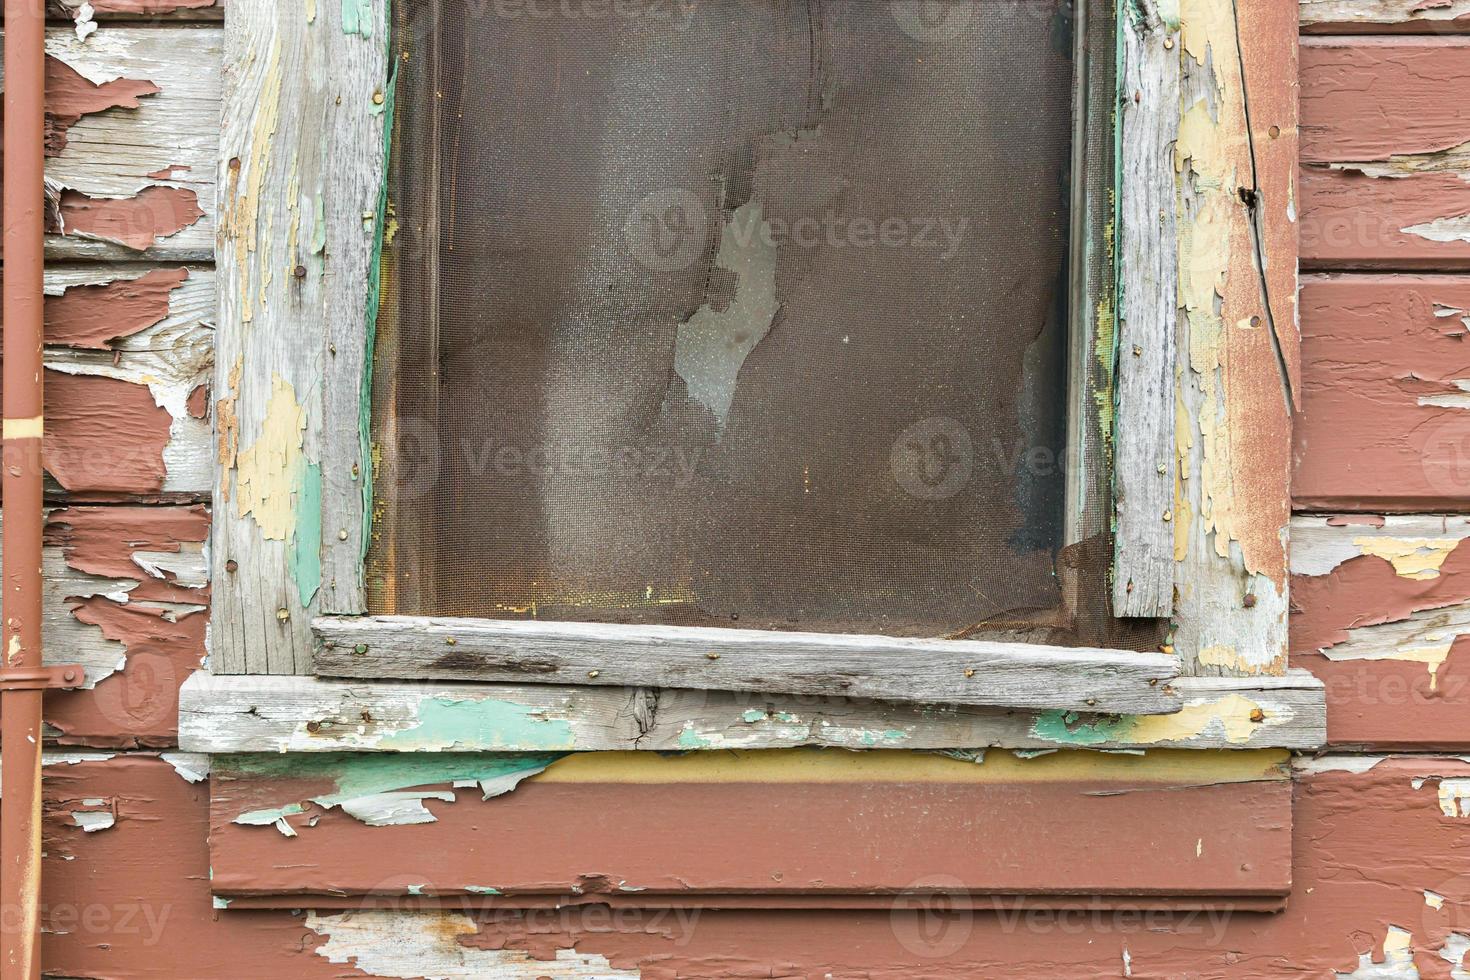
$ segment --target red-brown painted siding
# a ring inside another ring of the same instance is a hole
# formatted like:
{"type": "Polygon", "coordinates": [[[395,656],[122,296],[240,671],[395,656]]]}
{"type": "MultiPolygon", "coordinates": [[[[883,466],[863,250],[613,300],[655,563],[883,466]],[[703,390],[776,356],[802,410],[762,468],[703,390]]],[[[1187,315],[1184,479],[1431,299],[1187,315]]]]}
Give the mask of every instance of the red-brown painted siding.
{"type": "MultiPolygon", "coordinates": [[[[1450,977],[1470,930],[1470,860],[1462,846],[1470,814],[1453,779],[1470,779],[1470,764],[1433,753],[1470,747],[1470,654],[1453,641],[1456,610],[1470,601],[1470,546],[1440,545],[1448,552],[1433,575],[1405,574],[1388,558],[1364,552],[1294,581],[1293,660],[1327,681],[1333,746],[1403,753],[1383,759],[1338,754],[1297,776],[1290,902],[1283,914],[964,912],[933,902],[897,902],[892,910],[639,912],[596,905],[529,912],[422,912],[406,954],[424,965],[458,962],[461,976],[578,977],[637,970],[649,978],[1214,977],[1267,978],[1348,975],[1450,977]],[[1436,671],[1406,659],[1329,659],[1332,649],[1421,615],[1442,616],[1451,647],[1436,671]]],[[[185,371],[182,408],[166,406],[144,359],[158,344],[126,344],[174,318],[187,323],[165,336],[183,352],[207,333],[208,311],[193,316],[183,297],[202,280],[178,275],[189,254],[159,254],[208,216],[195,187],[171,185],[186,148],[168,144],[140,172],[148,185],[114,203],[94,184],[67,191],[58,204],[68,234],[50,243],[59,262],[159,258],[142,265],[91,265],[97,276],[48,300],[48,465],[55,482],[47,534],[55,616],[97,642],[113,641],[122,667],[91,690],[50,698],[46,716],[68,751],[106,750],[53,762],[46,770],[45,968],[74,977],[337,977],[414,975],[385,965],[394,949],[367,944],[384,912],[212,910],[208,783],[189,781],[197,760],[159,758],[173,743],[177,686],[203,659],[207,590],[160,556],[192,554],[207,538],[207,482],[182,480],[184,461],[209,451],[181,418],[202,419],[204,391],[185,371]]],[[[1354,36],[1315,36],[1302,48],[1302,169],[1299,198],[1304,282],[1302,396],[1296,450],[1298,510],[1342,514],[1345,533],[1385,512],[1470,512],[1470,438],[1455,382],[1470,377],[1462,310],[1470,317],[1470,235],[1455,237],[1454,219],[1470,213],[1469,165],[1446,152],[1470,141],[1470,38],[1451,33],[1379,38],[1396,27],[1353,26],[1354,36]]],[[[176,128],[177,93],[141,75],[98,87],[55,66],[53,152],[71,165],[98,144],[77,139],[89,119],[106,119],[144,143],[176,128]]],[[[947,828],[924,875],[943,879],[980,838],[1003,866],[1007,819],[967,826],[958,798],[929,800],[935,827],[947,828]]],[[[768,808],[748,799],[723,817],[797,825],[814,849],[842,824],[823,815],[842,804],[831,797],[768,808]]],[[[605,822],[593,787],[530,788],[517,807],[552,806],[564,834],[605,822]]],[[[93,0],[99,16],[199,15],[209,0],[93,0]]],[[[289,881],[314,837],[269,839],[267,872],[289,881]]],[[[699,806],[669,803],[668,833],[702,834],[699,806]]],[[[743,856],[735,830],[706,843],[737,870],[743,856]]],[[[893,858],[875,837],[851,864],[879,869],[893,858]]],[[[1161,860],[1144,835],[1123,858],[1142,863],[1161,860]]],[[[455,833],[492,835],[503,829],[487,818],[455,833]]],[[[444,839],[410,827],[425,854],[444,839]]],[[[330,814],[312,833],[326,839],[341,814],[330,814]]],[[[453,869],[456,855],[436,849],[433,860],[453,869]]],[[[220,833],[276,832],[224,825],[220,833]]],[[[165,18],[146,30],[181,31],[165,18]]],[[[554,849],[550,836],[524,846],[554,849]]]]}

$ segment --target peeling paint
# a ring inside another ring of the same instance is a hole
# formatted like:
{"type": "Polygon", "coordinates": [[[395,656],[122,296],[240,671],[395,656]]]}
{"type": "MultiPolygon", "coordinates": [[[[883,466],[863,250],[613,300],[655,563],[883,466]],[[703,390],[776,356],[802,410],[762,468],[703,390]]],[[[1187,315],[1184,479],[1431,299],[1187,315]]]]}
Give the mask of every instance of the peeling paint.
{"type": "Polygon", "coordinates": [[[59,226],[49,230],[59,234],[115,243],[137,251],[142,251],[198,222],[206,214],[199,205],[197,193],[189,188],[152,185],[143,188],[131,197],[95,197],[70,189],[62,191],[59,206],[59,226]]]}
{"type": "Polygon", "coordinates": [[[287,381],[276,374],[259,435],[253,443],[239,452],[237,464],[238,487],[236,505],[237,517],[253,516],[264,539],[285,541],[296,529],[298,507],[296,502],[302,479],[300,471],[303,465],[302,447],[306,424],[305,410],[297,401],[294,387],[287,381]]]}
{"type": "Polygon", "coordinates": [[[1423,407],[1431,407],[1448,408],[1464,410],[1470,409],[1470,379],[1451,379],[1451,383],[1458,391],[1450,393],[1420,396],[1417,403],[1423,407]]]}
{"type": "Polygon", "coordinates": [[[365,38],[373,37],[373,0],[341,0],[342,30],[347,35],[359,35],[365,38]]]}
{"type": "Polygon", "coordinates": [[[1353,543],[1363,554],[1376,556],[1390,562],[1393,566],[1396,574],[1402,577],[1417,580],[1438,578],[1441,567],[1448,556],[1462,542],[1460,537],[1405,539],[1375,536],[1353,538],[1353,543]]]}
{"type": "Polygon", "coordinates": [[[322,472],[320,464],[307,462],[299,467],[299,477],[294,494],[295,525],[288,555],[288,573],[297,586],[299,600],[303,608],[309,607],[319,590],[322,576],[321,563],[322,472]]]}
{"type": "Polygon", "coordinates": [[[427,697],[422,700],[416,713],[416,724],[384,736],[378,743],[379,748],[407,751],[441,752],[452,751],[463,743],[479,747],[510,746],[551,750],[569,750],[575,746],[575,737],[570,722],[564,719],[552,718],[533,708],[512,702],[487,698],[479,700],[457,700],[440,697],[427,697]]]}
{"type": "Polygon", "coordinates": [[[1350,973],[1335,972],[1335,980],[1418,980],[1419,974],[1413,963],[1412,934],[1399,926],[1389,925],[1383,944],[1384,956],[1382,962],[1375,962],[1371,952],[1358,955],[1358,968],[1350,973]]]}
{"type": "MultiPolygon", "coordinates": [[[[80,828],[86,833],[94,833],[112,828],[116,822],[115,815],[109,810],[88,810],[86,811],[72,811],[71,816],[75,825],[80,828]]],[[[89,800],[83,802],[92,805],[102,805],[105,801],[97,800],[89,800]]]]}
{"type": "Polygon", "coordinates": [[[1441,778],[1438,787],[1438,801],[1441,812],[1448,817],[1470,817],[1470,778],[1441,778]]]}
{"type": "Polygon", "coordinates": [[[210,770],[210,756],[204,754],[187,752],[163,752],[160,757],[171,765],[181,778],[190,783],[197,783],[208,780],[210,770]]]}
{"type": "Polygon", "coordinates": [[[433,977],[502,980],[637,980],[640,971],[617,969],[602,955],[558,948],[550,959],[532,956],[529,952],[515,949],[487,949],[468,946],[459,941],[480,933],[480,928],[470,916],[460,912],[403,913],[384,911],[356,911],[333,915],[307,914],[305,928],[329,940],[314,951],[333,964],[348,964],[368,975],[379,977],[416,978],[425,976],[424,969],[430,963],[433,977]]]}
{"type": "Polygon", "coordinates": [[[1402,233],[1414,235],[1432,242],[1443,243],[1461,242],[1470,243],[1470,214],[1436,218],[1430,221],[1409,226],[1401,229],[1402,233]]]}
{"type": "Polygon", "coordinates": [[[1241,674],[1281,674],[1286,668],[1287,570],[1285,532],[1289,516],[1290,416],[1301,389],[1295,305],[1295,233],[1287,215],[1294,161],[1295,106],[1286,89],[1270,83],[1267,62],[1294,57],[1296,39],[1284,40],[1286,8],[1251,8],[1250,13],[1213,0],[1181,0],[1184,75],[1181,119],[1174,160],[1178,179],[1180,354],[1176,375],[1176,469],[1174,522],[1177,590],[1175,647],[1187,660],[1241,674]],[[1270,120],[1291,137],[1273,142],[1255,138],[1270,120]],[[1237,19],[1261,18],[1262,29],[1241,31],[1237,19]],[[1247,72],[1268,82],[1246,96],[1247,72]]]}
{"type": "Polygon", "coordinates": [[[44,309],[46,344],[107,351],[113,347],[110,341],[136,334],[160,323],[170,315],[170,295],[189,279],[187,268],[166,268],[153,270],[133,278],[119,278],[103,283],[89,283],[65,287],[58,292],[48,291],[44,309]]]}
{"type": "Polygon", "coordinates": [[[430,799],[453,803],[457,797],[452,791],[438,790],[398,791],[373,794],[342,801],[340,805],[343,811],[361,822],[373,827],[419,824],[435,822],[436,818],[423,804],[430,799]]]}
{"type": "Polygon", "coordinates": [[[1257,702],[1234,694],[1216,701],[1187,705],[1175,714],[1152,716],[1107,716],[1091,721],[1082,721],[1078,713],[1054,711],[1041,714],[1031,728],[1031,735],[1064,745],[1082,747],[1112,742],[1130,742],[1161,745],[1193,739],[1215,728],[1231,744],[1246,744],[1259,726],[1268,716],[1257,702]]]}
{"type": "Polygon", "coordinates": [[[249,810],[235,817],[233,823],[250,826],[274,826],[285,836],[298,836],[286,818],[303,814],[307,804],[299,801],[300,796],[324,809],[338,808],[375,826],[434,821],[430,813],[427,820],[413,819],[425,799],[455,800],[454,792],[404,793],[409,788],[469,780],[481,786],[484,800],[512,791],[521,781],[545,770],[558,756],[552,755],[519,754],[495,755],[346,755],[231,756],[226,763],[215,762],[233,778],[249,777],[283,782],[299,781],[332,787],[326,792],[303,793],[285,804],[249,810]]]}

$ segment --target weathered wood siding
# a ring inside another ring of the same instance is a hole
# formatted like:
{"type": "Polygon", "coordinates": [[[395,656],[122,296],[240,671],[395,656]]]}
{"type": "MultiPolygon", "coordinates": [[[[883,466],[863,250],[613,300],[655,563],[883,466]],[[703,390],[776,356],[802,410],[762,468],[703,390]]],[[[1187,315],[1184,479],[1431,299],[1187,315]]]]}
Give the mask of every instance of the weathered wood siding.
{"type": "MultiPolygon", "coordinates": [[[[204,657],[209,462],[206,382],[212,361],[213,164],[191,164],[190,147],[216,143],[218,12],[204,0],[93,0],[99,26],[84,42],[59,19],[52,52],[99,76],[72,83],[52,176],[72,189],[69,234],[53,236],[48,313],[48,455],[54,508],[48,516],[49,657],[81,659],[99,679],[92,689],[48,699],[47,718],[60,741],[46,765],[45,969],[67,977],[646,977],[825,977],[912,980],[964,977],[1453,977],[1470,945],[1470,861],[1462,845],[1470,809],[1470,728],[1470,664],[1459,623],[1470,620],[1470,441],[1461,422],[1470,275],[1464,223],[1470,204],[1456,149],[1470,141],[1470,4],[1457,0],[1302,0],[1302,171],[1283,185],[1300,227],[1305,266],[1292,554],[1292,660],[1327,683],[1331,754],[1296,761],[1291,894],[1285,913],[955,911],[952,851],[997,829],[964,822],[949,795],[928,801],[949,831],[909,884],[935,893],[864,910],[630,908],[615,856],[586,858],[570,902],[560,909],[396,912],[323,897],[315,911],[211,909],[210,804],[205,758],[173,752],[176,688],[204,657]]],[[[429,883],[386,861],[380,833],[426,834],[435,824],[372,828],[335,809],[290,840],[272,826],[228,825],[292,864],[314,839],[352,851],[354,863],[394,893],[429,883]]],[[[494,839],[496,801],[428,776],[405,786],[418,800],[387,802],[494,839]]],[[[788,784],[757,779],[685,790],[728,797],[756,822],[793,803],[788,784]]],[[[551,813],[594,829],[603,818],[588,787],[554,780],[527,784],[521,807],[580,790],[551,813]]],[[[361,717],[394,706],[347,692],[297,707],[368,728],[398,720],[361,717]]],[[[731,841],[702,836],[703,802],[669,826],[683,847],[728,853],[731,841]]],[[[837,795],[796,808],[788,822],[840,828],[852,805],[837,795]]],[[[260,709],[260,739],[310,738],[307,721],[260,709]]],[[[643,716],[630,700],[627,718],[611,712],[608,732],[635,732],[643,716]]],[[[1262,117],[1257,146],[1290,146],[1292,130],[1272,135],[1262,117]]],[[[1160,794],[1133,785],[1121,799],[1146,801],[1160,794]]],[[[723,729],[793,722],[742,718],[723,729]]],[[[231,724],[253,725],[248,705],[231,724]]]]}

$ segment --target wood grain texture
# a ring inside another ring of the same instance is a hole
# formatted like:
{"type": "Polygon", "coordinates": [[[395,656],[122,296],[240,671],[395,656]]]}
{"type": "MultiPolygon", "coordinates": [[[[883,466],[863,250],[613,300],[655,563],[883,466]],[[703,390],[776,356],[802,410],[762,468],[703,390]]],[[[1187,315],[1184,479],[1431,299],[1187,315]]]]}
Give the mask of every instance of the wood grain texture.
{"type": "Polygon", "coordinates": [[[1178,136],[1181,63],[1177,24],[1166,23],[1153,0],[1145,0],[1120,18],[1121,79],[1118,256],[1116,418],[1114,445],[1115,560],[1113,576],[1113,609],[1120,616],[1165,617],[1174,609],[1173,498],[1175,479],[1174,424],[1175,327],[1178,314],[1178,255],[1174,185],[1174,153],[1178,136]]]}
{"type": "Polygon", "coordinates": [[[1301,26],[1304,33],[1402,33],[1453,34],[1470,32],[1470,0],[1347,0],[1300,0],[1301,26]]]}
{"type": "Polygon", "coordinates": [[[1326,736],[1322,685],[1300,670],[1279,678],[1183,678],[1174,683],[1183,704],[1178,715],[1129,717],[946,706],[912,706],[837,697],[788,697],[677,689],[594,688],[566,685],[353,681],[295,677],[194,674],[181,690],[179,741],[185,750],[214,753],[251,752],[589,751],[624,750],[676,751],[802,747],[952,749],[1087,747],[1100,750],[1157,747],[1198,749],[1317,748],[1326,736]]]}
{"type": "Polygon", "coordinates": [[[166,23],[174,21],[219,21],[223,19],[227,0],[47,0],[49,15],[53,17],[67,17],[78,19],[84,5],[91,5],[93,22],[126,21],[138,21],[154,23],[166,23]]]}
{"type": "Polygon", "coordinates": [[[189,396],[207,383],[213,370],[215,294],[214,269],[202,266],[149,267],[107,264],[55,264],[45,274],[48,429],[42,455],[54,479],[51,495],[79,499],[110,499],[119,494],[197,498],[206,496],[214,481],[209,422],[190,413],[189,396]]]}
{"type": "MultiPolygon", "coordinates": [[[[211,28],[108,27],[81,41],[74,30],[59,27],[47,33],[47,54],[80,76],[82,85],[104,86],[121,79],[151,83],[158,91],[138,97],[135,108],[122,106],[88,114],[67,128],[65,146],[47,162],[46,174],[61,199],[59,233],[47,235],[47,260],[88,259],[158,259],[168,261],[210,261],[214,254],[215,158],[220,119],[221,31],[211,28]]],[[[48,88],[48,113],[67,112],[48,88]]]]}
{"type": "Polygon", "coordinates": [[[312,624],[321,641],[314,653],[315,672],[323,676],[571,683],[599,686],[676,687],[803,695],[840,695],[891,700],[1044,709],[1085,710],[1155,714],[1176,711],[1179,703],[1167,683],[1178,675],[1178,660],[1161,654],[960,640],[935,640],[776,631],[408,617],[322,617],[312,624]]]}
{"type": "Polygon", "coordinates": [[[1470,79],[1470,38],[1440,37],[1304,38],[1302,50],[1302,254],[1304,266],[1317,269],[1464,269],[1470,266],[1470,111],[1461,96],[1470,79]]]}
{"type": "Polygon", "coordinates": [[[203,661],[208,587],[204,550],[209,518],[201,506],[73,506],[48,510],[45,521],[42,569],[46,664],[81,663],[87,679],[81,690],[47,695],[44,711],[47,737],[74,746],[173,746],[178,718],[177,688],[203,661]]]}
{"type": "Polygon", "coordinates": [[[1286,669],[1288,590],[1286,555],[1292,414],[1300,384],[1299,341],[1296,325],[1296,236],[1294,194],[1297,166],[1296,3],[1277,0],[1184,0],[1181,6],[1183,66],[1181,119],[1176,159],[1179,172],[1180,298],[1175,431],[1176,475],[1173,512],[1177,627],[1173,643],[1191,673],[1272,674],[1286,669]]]}
{"type": "Polygon", "coordinates": [[[219,340],[214,388],[218,463],[213,556],[216,586],[211,661],[216,671],[290,673],[309,670],[309,618],[320,605],[323,557],[338,547],[359,555],[361,541],[322,527],[322,498],[362,493],[361,451],[349,455],[326,418],[350,403],[355,434],[366,340],[369,274],[378,234],[378,212],[384,175],[383,124],[388,103],[385,2],[343,5],[243,0],[232,4],[225,28],[225,108],[219,167],[223,196],[219,259],[219,340]]]}
{"type": "Polygon", "coordinates": [[[1080,896],[1190,898],[1209,907],[1229,907],[1233,900],[1284,896],[1290,887],[1291,788],[1282,753],[1148,753],[1142,757],[1063,752],[1026,760],[999,753],[982,763],[906,753],[797,750],[786,752],[726,752],[664,757],[651,753],[597,753],[561,758],[508,793],[485,800],[469,768],[496,760],[457,754],[418,757],[416,770],[376,756],[216,756],[211,773],[211,883],[216,895],[287,897],[324,890],[347,896],[510,894],[519,902],[582,892],[630,896],[633,903],[677,901],[698,908],[743,895],[754,906],[795,893],[815,907],[874,896],[888,909],[894,897],[942,874],[946,892],[966,897],[1029,896],[1039,905],[1080,896]],[[437,790],[424,820],[369,826],[343,810],[368,788],[381,792],[437,790]],[[284,807],[292,839],[262,818],[284,807]],[[1007,833],[976,833],[985,826],[1007,828],[1007,833]]]}
{"type": "Polygon", "coordinates": [[[1304,409],[1296,430],[1293,492],[1296,506],[1302,510],[1355,511],[1458,510],[1470,494],[1470,353],[1465,340],[1470,331],[1470,278],[1462,276],[1338,275],[1307,276],[1301,294],[1305,370],[1304,409]]]}

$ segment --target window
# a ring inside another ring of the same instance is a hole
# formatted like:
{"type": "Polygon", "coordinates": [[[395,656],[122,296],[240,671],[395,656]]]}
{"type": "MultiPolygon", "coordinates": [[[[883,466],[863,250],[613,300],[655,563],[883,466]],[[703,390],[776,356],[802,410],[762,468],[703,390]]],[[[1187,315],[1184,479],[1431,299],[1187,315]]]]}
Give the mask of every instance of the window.
{"type": "Polygon", "coordinates": [[[1289,890],[1290,787],[1280,750],[1320,746],[1326,723],[1321,684],[1285,668],[1287,468],[1293,363],[1294,5],[1185,5],[1183,30],[1157,3],[1047,0],[506,0],[298,5],[236,0],[227,21],[215,422],[220,466],[214,513],[210,666],[181,689],[180,746],[224,754],[211,787],[216,891],[227,901],[302,908],[304,894],[467,903],[557,901],[569,877],[600,900],[855,908],[931,887],[900,863],[858,880],[848,857],[989,813],[1026,829],[1030,853],[1078,858],[1022,868],[972,860],[945,889],[964,895],[1274,909],[1289,890]],[[709,812],[749,825],[730,788],[751,806],[869,814],[821,831],[825,864],[792,821],[733,876],[711,861],[709,812]],[[448,803],[458,782],[497,783],[543,766],[560,752],[562,775],[519,789],[487,836],[480,814],[448,803]],[[1143,826],[1178,860],[1120,867],[1085,835],[1143,826]],[[324,819],[307,847],[268,828],[307,835],[351,787],[353,807],[395,805],[385,827],[324,819]],[[987,746],[1018,750],[978,767],[911,753],[764,752],[809,746],[929,750],[976,761],[987,746]],[[612,801],[605,835],[560,829],[592,797],[612,801]],[[364,847],[409,859],[410,877],[358,872],[364,847]],[[642,871],[601,857],[637,836],[651,842],[642,871]],[[756,795],[739,788],[782,770],[793,790],[756,795]],[[547,863],[573,837],[599,856],[547,863]]]}
{"type": "MultiPolygon", "coordinates": [[[[1289,157],[1256,145],[1242,86],[1247,63],[1192,49],[1153,4],[1020,0],[954,3],[698,2],[400,4],[348,4],[337,38],[248,7],[230,33],[217,424],[220,451],[212,668],[240,672],[826,694],[1036,710],[1151,713],[1179,708],[1178,674],[1280,673],[1285,667],[1285,465],[1290,405],[1272,402],[1294,362],[1281,266],[1263,261],[1291,217],[1289,157]],[[257,51],[316,49],[324,83],[297,82],[257,51]]],[[[1294,141],[1294,115],[1269,129],[1294,141]]]]}
{"type": "MultiPolygon", "coordinates": [[[[1072,226],[1072,190],[1075,89],[1088,85],[1071,0],[1002,0],[924,20],[925,4],[629,4],[573,18],[532,4],[440,5],[436,18],[404,11],[390,198],[397,230],[385,256],[395,296],[380,320],[374,430],[383,458],[369,592],[372,612],[940,636],[1071,630],[1058,563],[1101,508],[1069,527],[1064,519],[1072,226]]],[[[1107,574],[1095,560],[1087,572],[1095,590],[1107,574]]]]}

